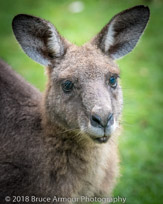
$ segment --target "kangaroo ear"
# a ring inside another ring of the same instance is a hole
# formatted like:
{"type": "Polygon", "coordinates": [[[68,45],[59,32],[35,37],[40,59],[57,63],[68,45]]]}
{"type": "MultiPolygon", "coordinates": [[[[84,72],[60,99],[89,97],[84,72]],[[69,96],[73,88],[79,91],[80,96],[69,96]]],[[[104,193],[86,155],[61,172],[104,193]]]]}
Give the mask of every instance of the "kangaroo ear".
{"type": "Polygon", "coordinates": [[[98,47],[106,54],[108,54],[111,58],[116,59],[120,58],[132,51],[132,50],[136,45],[146,26],[149,19],[150,11],[149,13],[149,8],[141,5],[126,10],[118,14],[112,18],[112,19],[101,31],[91,42],[91,43],[96,45],[98,47]]]}
{"type": "Polygon", "coordinates": [[[13,20],[12,25],[13,31],[17,40],[27,55],[37,62],[45,66],[46,66],[50,65],[55,58],[58,58],[64,55],[66,51],[68,44],[59,34],[56,29],[52,24],[47,21],[44,20],[37,17],[32,16],[23,14],[18,14],[20,15],[15,16],[13,20]]]}

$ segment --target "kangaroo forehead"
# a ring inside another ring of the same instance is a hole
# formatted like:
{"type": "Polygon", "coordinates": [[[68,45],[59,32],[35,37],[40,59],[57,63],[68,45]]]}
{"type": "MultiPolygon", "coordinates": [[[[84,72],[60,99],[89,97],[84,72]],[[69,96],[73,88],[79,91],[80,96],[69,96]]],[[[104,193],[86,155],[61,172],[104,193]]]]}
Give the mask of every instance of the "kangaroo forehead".
{"type": "Polygon", "coordinates": [[[63,79],[82,79],[87,80],[85,79],[91,80],[95,80],[111,76],[113,74],[114,74],[118,75],[119,73],[120,72],[114,69],[109,69],[109,67],[102,67],[95,64],[86,64],[88,65],[79,66],[81,65],[71,66],[71,67],[64,70],[59,73],[57,77],[58,78],[62,80],[63,79]]]}
{"type": "Polygon", "coordinates": [[[68,53],[63,62],[61,71],[59,75],[60,78],[67,78],[73,76],[79,76],[77,77],[83,76],[87,78],[97,78],[109,74],[107,73],[119,74],[119,69],[117,65],[111,60],[113,59],[108,59],[108,56],[103,55],[100,50],[95,50],[94,48],[81,46],[83,47],[77,47],[70,49],[69,53],[68,53]]]}

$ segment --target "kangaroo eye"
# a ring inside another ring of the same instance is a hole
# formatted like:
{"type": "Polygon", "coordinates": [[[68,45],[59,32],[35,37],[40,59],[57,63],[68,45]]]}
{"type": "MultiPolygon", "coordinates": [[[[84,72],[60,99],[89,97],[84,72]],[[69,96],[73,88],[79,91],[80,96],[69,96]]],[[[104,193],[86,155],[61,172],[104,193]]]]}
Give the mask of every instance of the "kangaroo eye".
{"type": "Polygon", "coordinates": [[[72,91],[74,85],[72,81],[67,80],[62,83],[62,88],[65,93],[68,93],[72,91]]]}
{"type": "Polygon", "coordinates": [[[109,83],[112,88],[116,88],[117,86],[117,77],[115,76],[111,76],[109,79],[109,83]]]}

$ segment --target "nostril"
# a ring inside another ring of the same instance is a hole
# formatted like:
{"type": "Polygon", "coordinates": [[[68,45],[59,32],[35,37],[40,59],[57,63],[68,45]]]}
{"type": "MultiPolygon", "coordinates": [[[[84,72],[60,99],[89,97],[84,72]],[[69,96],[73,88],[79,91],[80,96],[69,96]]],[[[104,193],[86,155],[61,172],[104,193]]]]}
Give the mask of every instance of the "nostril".
{"type": "Polygon", "coordinates": [[[113,117],[113,114],[111,112],[108,117],[108,121],[112,119],[111,118],[113,117]]]}
{"type": "Polygon", "coordinates": [[[114,121],[113,113],[110,113],[108,117],[108,124],[111,125],[115,122],[114,121]]]}
{"type": "Polygon", "coordinates": [[[102,121],[100,116],[93,114],[95,115],[91,115],[91,125],[95,127],[102,126],[101,121],[102,121]]]}

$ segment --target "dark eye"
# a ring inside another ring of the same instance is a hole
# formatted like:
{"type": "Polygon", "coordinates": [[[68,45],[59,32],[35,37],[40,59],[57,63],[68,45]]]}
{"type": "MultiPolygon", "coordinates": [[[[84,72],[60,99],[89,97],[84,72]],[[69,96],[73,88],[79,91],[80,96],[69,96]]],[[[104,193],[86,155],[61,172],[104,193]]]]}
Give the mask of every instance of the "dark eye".
{"type": "Polygon", "coordinates": [[[111,76],[109,79],[109,83],[112,88],[116,88],[117,84],[117,77],[115,76],[111,76]]]}
{"type": "Polygon", "coordinates": [[[68,93],[72,91],[74,85],[72,81],[67,80],[62,83],[62,88],[65,93],[68,93]]]}

